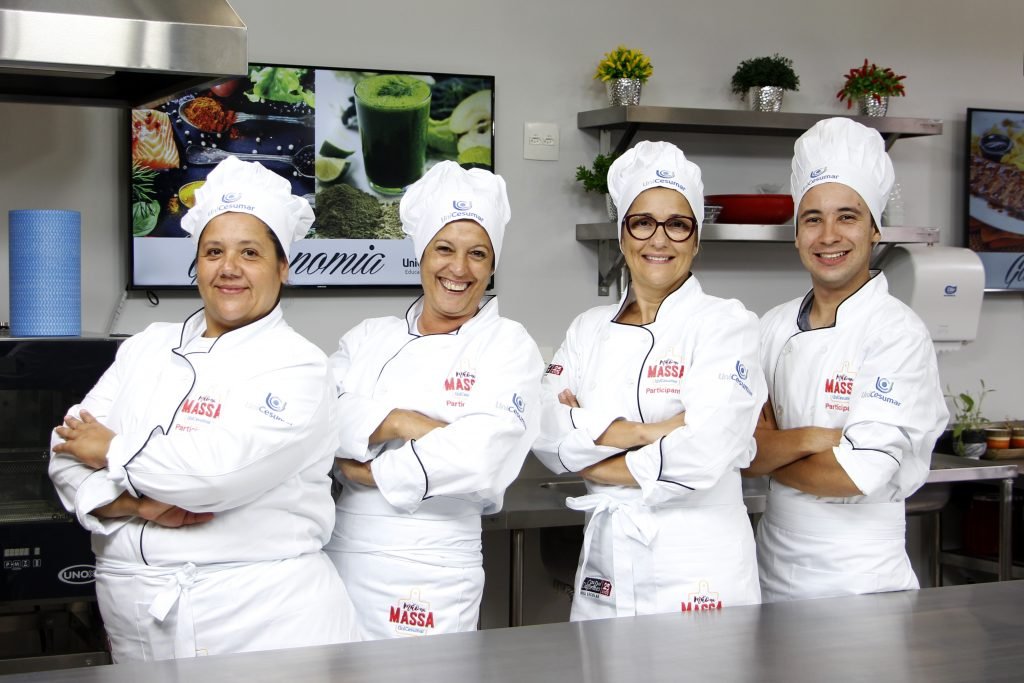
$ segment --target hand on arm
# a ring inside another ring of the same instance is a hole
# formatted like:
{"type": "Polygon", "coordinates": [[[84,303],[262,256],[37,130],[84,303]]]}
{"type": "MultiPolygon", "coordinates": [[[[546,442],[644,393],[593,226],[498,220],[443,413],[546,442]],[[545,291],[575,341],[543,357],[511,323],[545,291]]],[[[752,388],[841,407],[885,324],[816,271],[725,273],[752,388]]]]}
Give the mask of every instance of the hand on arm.
{"type": "Polygon", "coordinates": [[[638,483],[626,465],[624,453],[606,459],[581,470],[578,474],[587,480],[599,484],[637,487],[638,483]]]}
{"type": "Polygon", "coordinates": [[[813,495],[828,497],[846,497],[863,495],[863,492],[859,489],[840,464],[832,451],[828,450],[816,453],[779,468],[772,473],[773,479],[785,485],[813,495]]]}
{"type": "Polygon", "coordinates": [[[741,473],[747,477],[755,477],[775,473],[778,469],[815,454],[832,454],[832,447],[838,446],[843,430],[810,426],[783,430],[778,429],[771,402],[765,402],[754,434],[757,445],[757,453],[753,462],[741,473]]]}
{"type": "Polygon", "coordinates": [[[409,441],[419,439],[435,429],[447,426],[445,422],[428,417],[420,412],[404,409],[393,409],[371,434],[369,440],[369,445],[376,445],[394,440],[409,441]]]}
{"type": "Polygon", "coordinates": [[[347,480],[367,486],[376,488],[376,483],[371,470],[371,461],[364,462],[348,459],[337,458],[336,461],[340,468],[343,475],[347,480]]]}
{"type": "Polygon", "coordinates": [[[97,517],[106,518],[138,517],[165,527],[174,528],[208,522],[214,517],[213,513],[196,513],[146,497],[136,498],[125,492],[112,502],[93,510],[91,514],[97,517]]]}
{"type": "MultiPolygon", "coordinates": [[[[628,450],[644,446],[655,442],[675,430],[685,425],[685,411],[660,422],[649,423],[637,422],[622,419],[614,420],[595,442],[598,445],[628,450]]],[[[570,407],[577,408],[581,407],[575,396],[570,390],[566,389],[559,394],[559,402],[570,407]]]]}
{"type": "Polygon", "coordinates": [[[65,416],[64,424],[55,429],[56,434],[63,439],[63,443],[55,444],[52,450],[56,453],[62,453],[70,455],[86,465],[94,469],[101,469],[107,466],[107,455],[110,445],[115,433],[101,423],[90,413],[84,409],[80,411],[81,420],[69,415],[65,416]]]}

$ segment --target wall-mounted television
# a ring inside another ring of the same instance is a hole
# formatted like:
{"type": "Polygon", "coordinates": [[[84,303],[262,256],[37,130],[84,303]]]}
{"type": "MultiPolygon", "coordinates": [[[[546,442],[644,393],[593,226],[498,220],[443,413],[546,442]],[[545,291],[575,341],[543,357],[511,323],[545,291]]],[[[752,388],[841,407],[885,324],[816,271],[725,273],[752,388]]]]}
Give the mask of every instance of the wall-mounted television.
{"type": "Polygon", "coordinates": [[[494,170],[494,77],[482,75],[345,69],[275,64],[250,64],[248,76],[225,80],[207,88],[177,93],[148,109],[131,111],[130,250],[131,289],[177,289],[194,287],[195,247],[179,224],[209,172],[226,154],[257,161],[289,180],[295,194],[307,197],[317,217],[308,235],[291,249],[290,287],[403,287],[419,285],[419,266],[410,241],[401,231],[397,205],[405,188],[440,160],[455,160],[467,168],[494,170]]]}
{"type": "Polygon", "coordinates": [[[965,209],[968,246],[978,253],[984,265],[986,291],[1024,291],[1024,111],[973,109],[967,109],[967,134],[965,198],[965,209]]]}

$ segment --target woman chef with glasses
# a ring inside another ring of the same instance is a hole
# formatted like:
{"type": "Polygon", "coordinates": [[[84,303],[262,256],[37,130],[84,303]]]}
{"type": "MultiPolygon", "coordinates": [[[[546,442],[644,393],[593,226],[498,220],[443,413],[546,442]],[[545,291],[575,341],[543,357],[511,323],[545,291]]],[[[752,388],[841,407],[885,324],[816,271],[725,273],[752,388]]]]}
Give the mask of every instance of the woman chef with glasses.
{"type": "Polygon", "coordinates": [[[742,497],[740,473],[754,454],[753,431],[767,391],[758,363],[758,319],[737,301],[707,296],[690,270],[698,248],[703,215],[701,170],[671,143],[642,141],[614,162],[608,174],[609,191],[622,218],[618,240],[632,281],[620,304],[593,308],[575,318],[544,376],[542,428],[533,450],[552,471],[577,473],[586,480],[588,495],[567,500],[568,507],[588,512],[583,546],[576,576],[571,618],[575,620],[669,612],[713,609],[760,602],[753,535],[742,497]]]}

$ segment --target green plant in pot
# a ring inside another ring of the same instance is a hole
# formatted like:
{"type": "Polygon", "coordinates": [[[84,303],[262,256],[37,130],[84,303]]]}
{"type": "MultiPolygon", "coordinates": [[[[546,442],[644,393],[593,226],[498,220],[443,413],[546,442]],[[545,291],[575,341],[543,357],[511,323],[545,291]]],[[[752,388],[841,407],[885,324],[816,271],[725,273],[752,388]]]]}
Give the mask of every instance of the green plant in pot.
{"type": "Polygon", "coordinates": [[[787,90],[797,91],[799,87],[799,79],[793,67],[793,61],[776,53],[771,56],[758,57],[744,60],[737,67],[731,79],[731,88],[733,92],[748,98],[750,108],[755,111],[780,111],[783,93],[787,90]]]}
{"type": "Polygon", "coordinates": [[[597,154],[590,168],[583,165],[577,166],[575,179],[583,184],[585,192],[596,192],[606,195],[609,217],[613,221],[617,220],[608,194],[607,177],[609,169],[616,157],[610,154],[597,154]]]}
{"type": "Polygon", "coordinates": [[[986,450],[986,435],[985,428],[989,421],[982,414],[982,404],[985,396],[995,390],[986,387],[984,380],[980,380],[980,391],[975,394],[968,392],[953,393],[948,387],[946,397],[951,401],[954,411],[952,426],[953,448],[957,455],[975,459],[980,458],[986,450]]]}

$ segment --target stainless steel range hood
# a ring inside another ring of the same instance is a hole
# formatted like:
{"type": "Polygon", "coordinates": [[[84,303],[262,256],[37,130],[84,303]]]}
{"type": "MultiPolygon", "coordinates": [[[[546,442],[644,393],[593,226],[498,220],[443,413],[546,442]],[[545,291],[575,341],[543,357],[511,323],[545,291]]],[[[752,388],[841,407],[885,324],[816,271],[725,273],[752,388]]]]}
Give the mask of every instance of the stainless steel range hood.
{"type": "Polygon", "coordinates": [[[0,100],[119,106],[144,106],[180,90],[199,87],[222,77],[244,75],[247,71],[246,27],[226,0],[0,0],[0,100]]]}

